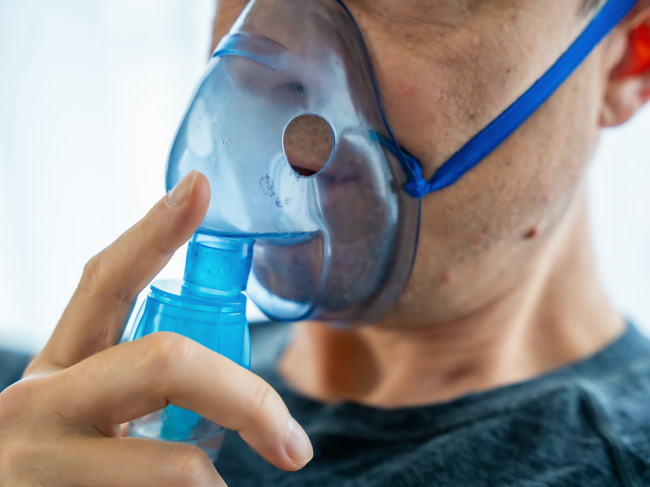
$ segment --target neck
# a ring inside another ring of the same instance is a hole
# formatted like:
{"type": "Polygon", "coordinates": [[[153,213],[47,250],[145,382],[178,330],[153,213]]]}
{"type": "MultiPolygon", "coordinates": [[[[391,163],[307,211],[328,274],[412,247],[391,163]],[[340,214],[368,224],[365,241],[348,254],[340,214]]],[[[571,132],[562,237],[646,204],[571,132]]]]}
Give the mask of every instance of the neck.
{"type": "Polygon", "coordinates": [[[280,372],[295,389],[308,396],[325,402],[352,401],[379,407],[401,407],[421,405],[454,399],[470,393],[520,382],[587,357],[604,347],[624,331],[624,322],[611,307],[597,279],[590,247],[584,194],[574,206],[516,289],[471,315],[452,322],[414,328],[398,325],[367,326],[354,330],[339,330],[319,322],[307,322],[296,325],[293,339],[280,362],[280,372]]]}

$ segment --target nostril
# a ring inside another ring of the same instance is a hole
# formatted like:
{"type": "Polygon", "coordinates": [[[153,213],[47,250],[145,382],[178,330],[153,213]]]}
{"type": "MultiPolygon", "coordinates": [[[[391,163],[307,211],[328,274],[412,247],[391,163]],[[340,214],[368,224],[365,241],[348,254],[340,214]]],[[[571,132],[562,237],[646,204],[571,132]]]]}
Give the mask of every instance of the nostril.
{"type": "Polygon", "coordinates": [[[331,126],[324,118],[313,114],[303,114],[292,119],[285,128],[283,136],[283,146],[286,159],[293,170],[300,176],[307,177],[318,174],[326,165],[332,153],[334,145],[334,134],[331,126]]]}
{"type": "Polygon", "coordinates": [[[286,92],[294,93],[300,96],[305,96],[306,92],[306,86],[302,82],[296,81],[284,83],[278,87],[278,90],[286,92]]]}

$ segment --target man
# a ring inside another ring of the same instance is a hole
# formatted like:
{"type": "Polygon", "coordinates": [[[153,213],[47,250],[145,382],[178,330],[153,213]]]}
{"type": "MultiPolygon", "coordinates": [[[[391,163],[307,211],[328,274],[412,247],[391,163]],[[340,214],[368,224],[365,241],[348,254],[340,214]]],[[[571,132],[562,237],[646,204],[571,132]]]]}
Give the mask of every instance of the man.
{"type": "MultiPolygon", "coordinates": [[[[172,403],[194,410],[241,435],[229,434],[216,467],[230,485],[468,486],[495,485],[650,485],[650,344],[618,315],[606,299],[593,267],[588,236],[584,174],[602,128],[626,122],[650,97],[650,65],[645,58],[650,0],[641,0],[560,89],[512,137],[455,184],[424,198],[418,252],[409,285],[392,310],[378,322],[347,331],[316,322],[294,325],[290,342],[283,341],[283,328],[260,330],[262,360],[255,369],[273,386],[192,342],[172,334],[155,334],[130,343],[116,345],[135,297],[202,221],[210,198],[205,177],[192,171],[142,220],[87,265],[78,288],[46,348],[27,369],[25,378],[0,395],[0,484],[5,485],[224,485],[204,453],[189,445],[120,438],[118,425],[172,403]]],[[[523,93],[570,45],[598,6],[578,0],[431,1],[349,0],[346,4],[364,32],[389,121],[400,144],[421,161],[426,177],[523,93]]],[[[214,28],[214,43],[226,32],[246,2],[220,0],[214,28]]]]}

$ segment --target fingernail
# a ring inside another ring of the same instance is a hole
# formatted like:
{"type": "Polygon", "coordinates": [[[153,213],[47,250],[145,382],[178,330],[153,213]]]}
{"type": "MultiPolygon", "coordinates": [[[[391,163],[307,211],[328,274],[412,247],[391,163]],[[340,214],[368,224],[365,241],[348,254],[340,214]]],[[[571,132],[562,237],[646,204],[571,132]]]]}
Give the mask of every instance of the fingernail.
{"type": "Polygon", "coordinates": [[[298,466],[303,466],[313,458],[313,449],[310,441],[307,435],[300,425],[292,418],[290,416],[287,435],[284,442],[285,450],[293,463],[298,466]]]}
{"type": "Polygon", "coordinates": [[[193,170],[181,179],[168,194],[167,199],[168,204],[173,207],[181,204],[191,195],[197,172],[193,170]]]}

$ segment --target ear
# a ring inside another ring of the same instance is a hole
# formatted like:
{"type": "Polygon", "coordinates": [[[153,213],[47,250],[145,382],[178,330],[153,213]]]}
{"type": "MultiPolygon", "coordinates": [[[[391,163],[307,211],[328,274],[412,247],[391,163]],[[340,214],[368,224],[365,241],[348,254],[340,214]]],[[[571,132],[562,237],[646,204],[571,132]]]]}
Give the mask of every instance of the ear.
{"type": "Polygon", "coordinates": [[[621,125],[633,117],[650,99],[650,0],[640,0],[633,11],[616,29],[610,39],[611,45],[617,46],[612,50],[615,58],[610,62],[609,77],[606,88],[604,104],[601,112],[600,123],[602,127],[611,127],[621,125]]]}

